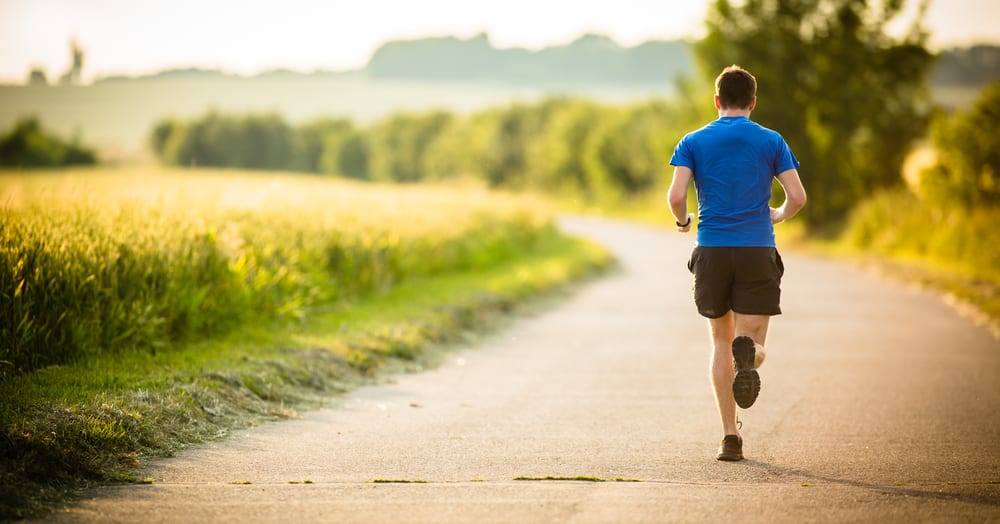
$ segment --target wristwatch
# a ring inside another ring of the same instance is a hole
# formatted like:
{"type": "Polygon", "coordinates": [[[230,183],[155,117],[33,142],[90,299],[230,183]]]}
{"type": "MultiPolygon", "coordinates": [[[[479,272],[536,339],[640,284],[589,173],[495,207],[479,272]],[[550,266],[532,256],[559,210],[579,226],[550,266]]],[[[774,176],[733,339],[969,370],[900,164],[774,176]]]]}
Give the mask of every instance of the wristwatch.
{"type": "Polygon", "coordinates": [[[679,222],[675,221],[676,226],[679,227],[686,227],[690,225],[692,221],[692,215],[689,214],[687,218],[688,218],[687,222],[683,224],[679,222]]]}

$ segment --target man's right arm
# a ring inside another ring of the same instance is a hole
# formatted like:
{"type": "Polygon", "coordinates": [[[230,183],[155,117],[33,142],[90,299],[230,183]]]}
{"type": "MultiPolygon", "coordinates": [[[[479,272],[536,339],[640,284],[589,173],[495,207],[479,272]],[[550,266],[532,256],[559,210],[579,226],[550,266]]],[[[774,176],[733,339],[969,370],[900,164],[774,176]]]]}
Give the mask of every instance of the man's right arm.
{"type": "Polygon", "coordinates": [[[796,169],[789,169],[779,174],[777,178],[783,189],[786,197],[784,203],[778,208],[770,208],[772,223],[777,224],[794,216],[805,204],[807,200],[806,193],[796,169]]]}
{"type": "Polygon", "coordinates": [[[687,210],[687,203],[688,189],[690,184],[693,179],[693,172],[689,167],[679,165],[675,167],[673,178],[670,186],[668,190],[668,201],[672,215],[675,217],[679,232],[690,232],[692,217],[687,210]],[[684,226],[679,225],[687,222],[684,226]]]}

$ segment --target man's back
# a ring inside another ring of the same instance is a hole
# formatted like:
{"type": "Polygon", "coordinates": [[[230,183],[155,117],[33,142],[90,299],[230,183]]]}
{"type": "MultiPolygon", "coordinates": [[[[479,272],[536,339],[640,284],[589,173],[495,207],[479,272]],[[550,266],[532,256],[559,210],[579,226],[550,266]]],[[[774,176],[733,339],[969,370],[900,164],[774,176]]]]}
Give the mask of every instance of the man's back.
{"type": "Polygon", "coordinates": [[[799,164],[780,135],[742,116],[724,116],[685,136],[678,145],[671,160],[671,165],[688,167],[692,170],[698,194],[699,210],[698,245],[726,247],[774,247],[775,243],[769,207],[773,178],[783,171],[796,168],[799,164]]]}

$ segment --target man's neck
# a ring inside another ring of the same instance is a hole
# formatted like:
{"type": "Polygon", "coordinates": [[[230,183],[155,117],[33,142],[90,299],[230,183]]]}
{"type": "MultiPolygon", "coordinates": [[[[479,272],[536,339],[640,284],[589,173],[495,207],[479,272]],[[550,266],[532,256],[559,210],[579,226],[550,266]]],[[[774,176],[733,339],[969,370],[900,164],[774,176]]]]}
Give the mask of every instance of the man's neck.
{"type": "Polygon", "coordinates": [[[738,109],[724,108],[724,109],[718,109],[719,117],[745,117],[749,118],[752,110],[746,109],[738,109]]]}

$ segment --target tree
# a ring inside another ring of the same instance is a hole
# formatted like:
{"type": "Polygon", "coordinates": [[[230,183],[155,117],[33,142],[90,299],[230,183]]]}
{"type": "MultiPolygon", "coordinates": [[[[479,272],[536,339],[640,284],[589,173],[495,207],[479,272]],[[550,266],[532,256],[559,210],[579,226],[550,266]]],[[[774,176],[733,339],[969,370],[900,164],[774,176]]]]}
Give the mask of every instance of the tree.
{"type": "Polygon", "coordinates": [[[211,166],[259,169],[287,169],[291,166],[293,142],[293,131],[285,121],[275,114],[237,116],[223,115],[213,111],[200,118],[187,123],[179,123],[169,120],[162,121],[155,126],[150,137],[151,146],[161,159],[170,164],[185,166],[211,166]]]}
{"type": "Polygon", "coordinates": [[[48,86],[48,81],[47,76],[43,68],[37,67],[33,67],[30,71],[27,81],[27,85],[32,86],[48,86]]]}
{"type": "Polygon", "coordinates": [[[585,165],[587,157],[591,154],[590,147],[591,138],[601,121],[601,111],[608,112],[608,110],[589,101],[565,99],[552,99],[545,102],[537,110],[544,112],[544,121],[537,138],[525,141],[524,145],[527,155],[526,175],[528,184],[549,191],[567,191],[584,195],[588,195],[599,188],[588,187],[585,165]]]}
{"type": "Polygon", "coordinates": [[[67,85],[74,85],[79,84],[82,78],[82,72],[85,53],[74,38],[70,44],[71,65],[64,75],[60,79],[60,83],[67,85]]]}
{"type": "Polygon", "coordinates": [[[76,165],[88,165],[97,163],[97,157],[94,151],[79,144],[75,139],[69,142],[44,130],[39,121],[33,117],[20,119],[9,132],[0,135],[0,166],[23,167],[50,167],[76,165]]]}
{"type": "Polygon", "coordinates": [[[935,124],[933,130],[933,140],[938,153],[938,164],[921,175],[921,189],[934,199],[969,207],[980,205],[1000,206],[1000,82],[995,82],[983,90],[978,100],[968,112],[958,114],[951,118],[941,118],[935,124]]]}
{"type": "Polygon", "coordinates": [[[539,170],[538,166],[533,166],[532,149],[531,145],[543,137],[546,130],[555,118],[571,101],[560,98],[549,98],[535,105],[517,103],[488,115],[491,122],[491,130],[486,141],[486,153],[483,158],[482,169],[488,183],[492,187],[523,188],[534,184],[529,178],[529,173],[537,174],[539,170]]]}
{"type": "Polygon", "coordinates": [[[158,157],[163,158],[166,152],[168,142],[173,135],[179,132],[182,125],[175,120],[168,118],[156,123],[149,136],[149,144],[154,152],[158,157]]]}
{"type": "Polygon", "coordinates": [[[443,131],[447,129],[454,117],[450,114],[439,110],[423,114],[397,114],[371,128],[369,132],[371,152],[368,165],[372,179],[381,181],[414,182],[424,179],[426,175],[423,171],[424,157],[431,145],[443,131]]]}
{"type": "Polygon", "coordinates": [[[860,198],[875,188],[902,185],[901,164],[913,140],[925,134],[930,106],[924,82],[934,59],[925,47],[926,35],[919,26],[920,15],[907,35],[897,39],[886,35],[885,26],[903,11],[903,0],[870,3],[866,0],[749,0],[736,5],[727,0],[715,0],[706,21],[708,34],[694,49],[705,78],[713,80],[722,68],[736,62],[757,76],[759,100],[753,119],[783,134],[801,163],[803,180],[812,197],[803,212],[811,225],[840,217],[860,198]]]}
{"type": "Polygon", "coordinates": [[[353,123],[346,119],[334,119],[324,118],[305,123],[294,131],[292,169],[310,173],[319,173],[323,172],[320,166],[322,156],[323,156],[327,140],[330,135],[341,135],[353,131],[353,123]]]}
{"type": "Polygon", "coordinates": [[[683,114],[662,102],[654,101],[628,107],[618,112],[617,118],[610,119],[595,148],[602,176],[612,188],[626,196],[634,196],[652,189],[664,173],[664,152],[669,152],[684,134],[676,129],[678,123],[688,123],[683,114]]]}

